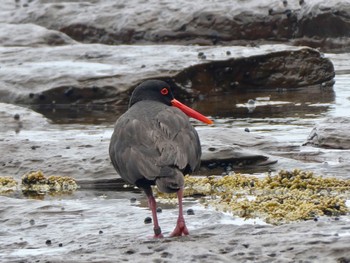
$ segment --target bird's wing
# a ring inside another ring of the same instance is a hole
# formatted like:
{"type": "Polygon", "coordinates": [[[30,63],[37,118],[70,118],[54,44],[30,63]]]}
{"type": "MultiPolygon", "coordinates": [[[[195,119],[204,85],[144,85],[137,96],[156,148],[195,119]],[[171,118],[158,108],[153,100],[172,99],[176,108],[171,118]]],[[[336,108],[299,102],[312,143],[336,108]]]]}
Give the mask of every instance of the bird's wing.
{"type": "Polygon", "coordinates": [[[198,134],[189,121],[189,118],[180,110],[174,107],[169,107],[164,110],[159,112],[156,117],[156,121],[159,128],[154,130],[153,139],[158,150],[161,154],[158,163],[162,166],[168,165],[169,166],[177,166],[180,170],[184,170],[188,165],[193,172],[200,164],[201,150],[198,134]]]}
{"type": "Polygon", "coordinates": [[[189,165],[191,170],[195,170],[199,165],[200,161],[201,151],[198,134],[189,122],[188,117],[177,108],[169,107],[159,112],[148,122],[141,121],[137,119],[121,118],[117,121],[114,133],[112,136],[110,147],[110,155],[114,166],[122,178],[131,183],[135,183],[138,180],[144,177],[150,180],[154,180],[160,173],[160,169],[165,166],[173,166],[177,167],[181,170],[187,169],[189,165]]]}
{"type": "Polygon", "coordinates": [[[137,119],[121,118],[117,122],[111,139],[109,151],[112,163],[122,178],[130,183],[134,184],[138,180],[153,174],[155,175],[159,173],[160,168],[155,165],[159,155],[148,135],[146,124],[137,119]]]}

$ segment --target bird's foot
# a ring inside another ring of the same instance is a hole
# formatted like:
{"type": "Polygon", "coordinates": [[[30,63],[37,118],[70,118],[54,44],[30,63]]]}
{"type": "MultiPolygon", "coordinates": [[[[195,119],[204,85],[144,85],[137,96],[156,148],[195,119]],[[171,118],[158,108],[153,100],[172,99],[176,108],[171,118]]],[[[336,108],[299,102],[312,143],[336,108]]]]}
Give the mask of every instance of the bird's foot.
{"type": "Polygon", "coordinates": [[[180,220],[182,221],[178,221],[176,226],[174,230],[170,235],[170,237],[180,236],[185,235],[189,235],[189,232],[184,221],[180,220]]]}
{"type": "Polygon", "coordinates": [[[163,238],[163,234],[161,233],[161,229],[159,226],[158,228],[154,228],[154,234],[155,232],[154,238],[163,238]]]}

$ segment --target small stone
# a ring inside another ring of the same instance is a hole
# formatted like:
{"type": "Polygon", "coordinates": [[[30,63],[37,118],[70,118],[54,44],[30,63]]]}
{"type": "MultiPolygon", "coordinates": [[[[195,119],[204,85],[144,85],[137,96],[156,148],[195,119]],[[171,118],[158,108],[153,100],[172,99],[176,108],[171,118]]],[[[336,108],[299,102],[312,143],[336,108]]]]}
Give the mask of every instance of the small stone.
{"type": "Polygon", "coordinates": [[[150,217],[146,217],[144,220],[145,225],[146,224],[148,224],[152,223],[152,218],[150,217]]]}
{"type": "Polygon", "coordinates": [[[161,213],[162,212],[162,208],[161,207],[157,207],[157,211],[156,209],[157,213],[161,213]]]}
{"type": "Polygon", "coordinates": [[[20,119],[20,115],[19,114],[15,114],[14,117],[15,120],[19,120],[20,119]]]}
{"type": "Polygon", "coordinates": [[[46,240],[46,245],[50,246],[52,244],[51,240],[46,240]]]}
{"type": "Polygon", "coordinates": [[[226,51],[226,55],[229,55],[227,56],[231,55],[231,52],[230,51],[226,51]]]}
{"type": "Polygon", "coordinates": [[[64,245],[61,243],[60,242],[58,246],[61,247],[64,245]]]}
{"type": "Polygon", "coordinates": [[[217,167],[218,166],[217,163],[211,163],[206,166],[210,169],[213,169],[217,167]]]}
{"type": "Polygon", "coordinates": [[[103,231],[101,230],[100,229],[99,234],[103,234],[103,231]]]}
{"type": "Polygon", "coordinates": [[[289,19],[290,16],[291,18],[292,13],[293,12],[289,9],[288,8],[285,12],[285,13],[289,19]]]}
{"type": "Polygon", "coordinates": [[[250,132],[250,129],[249,128],[245,128],[244,131],[246,132],[250,132]]]}
{"type": "Polygon", "coordinates": [[[32,219],[29,221],[30,225],[33,225],[31,226],[35,225],[35,221],[36,220],[32,219]]]}
{"type": "Polygon", "coordinates": [[[135,197],[131,197],[133,198],[130,198],[130,201],[131,203],[135,203],[137,199],[135,197]]]}
{"type": "Polygon", "coordinates": [[[192,210],[191,208],[187,210],[187,215],[194,215],[195,214],[193,208],[192,210]]]}

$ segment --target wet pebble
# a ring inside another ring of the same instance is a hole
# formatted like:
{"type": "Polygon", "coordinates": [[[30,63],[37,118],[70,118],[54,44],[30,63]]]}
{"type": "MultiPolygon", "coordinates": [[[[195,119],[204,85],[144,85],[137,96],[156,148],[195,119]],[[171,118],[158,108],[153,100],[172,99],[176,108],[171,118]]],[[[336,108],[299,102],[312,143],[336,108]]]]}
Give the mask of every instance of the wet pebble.
{"type": "Polygon", "coordinates": [[[131,197],[133,198],[130,198],[130,201],[131,203],[135,203],[137,199],[135,197],[131,197]]]}
{"type": "Polygon", "coordinates": [[[60,242],[58,246],[61,247],[64,245],[61,243],[60,242]]]}
{"type": "Polygon", "coordinates": [[[226,55],[229,55],[227,56],[231,55],[231,52],[230,51],[226,51],[226,55]]]}
{"type": "Polygon", "coordinates": [[[152,218],[150,217],[146,217],[144,220],[145,225],[146,224],[148,224],[152,223],[152,218]]]}
{"type": "Polygon", "coordinates": [[[157,207],[157,211],[156,209],[157,213],[161,213],[162,212],[162,208],[161,207],[157,207]]]}
{"type": "Polygon", "coordinates": [[[45,244],[46,242],[46,246],[47,244],[48,246],[52,245],[52,244],[51,240],[46,240],[45,244]]]}
{"type": "Polygon", "coordinates": [[[29,220],[30,225],[33,225],[31,226],[35,225],[35,220],[34,219],[30,219],[30,222],[29,220]]]}
{"type": "Polygon", "coordinates": [[[245,128],[244,131],[246,132],[250,132],[250,129],[249,128],[245,128]]]}
{"type": "Polygon", "coordinates": [[[15,120],[19,120],[20,119],[20,115],[19,114],[15,114],[14,117],[15,120]]]}
{"type": "Polygon", "coordinates": [[[192,210],[191,208],[187,210],[187,215],[194,215],[195,214],[193,208],[192,210]]]}
{"type": "Polygon", "coordinates": [[[103,231],[101,230],[100,229],[99,234],[103,234],[103,231]]]}
{"type": "Polygon", "coordinates": [[[198,54],[198,58],[202,59],[206,59],[206,54],[205,56],[204,52],[199,52],[198,54]]]}

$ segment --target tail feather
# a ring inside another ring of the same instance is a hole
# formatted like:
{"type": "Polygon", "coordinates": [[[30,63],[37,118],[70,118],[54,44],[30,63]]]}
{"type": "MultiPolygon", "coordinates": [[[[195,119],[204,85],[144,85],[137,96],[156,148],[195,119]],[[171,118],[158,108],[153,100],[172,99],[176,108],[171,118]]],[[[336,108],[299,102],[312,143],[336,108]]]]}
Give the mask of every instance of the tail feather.
{"type": "Polygon", "coordinates": [[[166,166],[168,167],[162,167],[159,175],[156,180],[156,184],[158,188],[161,192],[168,193],[172,193],[176,192],[181,188],[184,186],[184,178],[183,174],[180,170],[175,167],[170,167],[166,166]]]}

